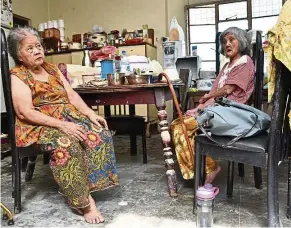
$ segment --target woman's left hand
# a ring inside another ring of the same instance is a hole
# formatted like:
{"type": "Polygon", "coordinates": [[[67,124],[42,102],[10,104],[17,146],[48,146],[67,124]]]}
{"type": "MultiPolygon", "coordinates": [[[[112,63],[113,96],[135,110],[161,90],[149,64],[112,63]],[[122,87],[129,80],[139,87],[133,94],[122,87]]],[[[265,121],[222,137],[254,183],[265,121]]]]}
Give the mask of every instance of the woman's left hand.
{"type": "Polygon", "coordinates": [[[103,128],[104,128],[108,129],[108,126],[106,120],[102,117],[98,115],[93,112],[92,113],[88,115],[88,117],[92,123],[96,124],[98,127],[103,128]]]}
{"type": "Polygon", "coordinates": [[[194,108],[196,109],[187,110],[185,114],[185,115],[194,117],[195,119],[197,117],[198,113],[198,108],[194,108]]]}
{"type": "Polygon", "coordinates": [[[201,104],[199,104],[196,108],[189,110],[187,110],[185,114],[189,116],[191,116],[195,118],[199,115],[199,110],[203,109],[204,107],[205,109],[205,105],[201,104]]]}

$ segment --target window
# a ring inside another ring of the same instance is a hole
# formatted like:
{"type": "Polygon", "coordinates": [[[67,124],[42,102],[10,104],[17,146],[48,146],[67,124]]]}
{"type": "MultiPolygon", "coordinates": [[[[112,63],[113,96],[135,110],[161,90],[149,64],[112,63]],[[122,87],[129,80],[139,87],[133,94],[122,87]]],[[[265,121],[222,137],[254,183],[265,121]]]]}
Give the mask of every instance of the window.
{"type": "Polygon", "coordinates": [[[201,68],[204,70],[215,70],[216,66],[216,51],[215,38],[217,32],[221,32],[230,27],[238,27],[247,30],[254,29],[262,31],[263,36],[275,25],[282,6],[283,0],[227,0],[223,3],[217,3],[209,5],[189,5],[186,9],[188,17],[187,30],[188,39],[187,41],[188,53],[191,53],[192,46],[197,46],[197,53],[201,58],[201,68]],[[248,5],[250,6],[250,10],[248,10],[248,5]]]}
{"type": "Polygon", "coordinates": [[[225,22],[220,22],[218,25],[218,30],[219,32],[223,32],[225,30],[230,27],[238,27],[242,29],[247,30],[248,28],[248,20],[237,20],[233,21],[225,22]]]}
{"type": "Polygon", "coordinates": [[[189,9],[190,19],[190,23],[191,25],[208,24],[215,24],[215,10],[214,5],[205,5],[207,6],[198,7],[189,9]]]}
{"type": "Polygon", "coordinates": [[[273,15],[277,15],[279,14],[282,7],[282,0],[253,0],[251,1],[252,7],[252,16],[253,18],[258,17],[263,17],[273,15]]]}
{"type": "Polygon", "coordinates": [[[278,18],[278,16],[282,7],[282,0],[252,0],[252,29],[262,30],[261,31],[263,36],[267,33],[269,29],[273,27],[276,23],[278,18]]]}
{"type": "Polygon", "coordinates": [[[215,21],[215,5],[205,5],[205,6],[193,8],[189,9],[189,20],[190,26],[189,24],[190,44],[190,50],[192,50],[192,46],[197,46],[197,53],[202,60],[202,65],[205,69],[214,70],[215,68],[215,36],[216,32],[215,21]]]}
{"type": "Polygon", "coordinates": [[[219,21],[221,21],[233,19],[240,19],[247,18],[247,2],[245,1],[241,2],[224,4],[221,4],[217,7],[219,7],[219,21]]]}
{"type": "Polygon", "coordinates": [[[269,29],[273,27],[276,23],[278,18],[278,16],[274,16],[272,17],[253,18],[252,21],[252,28],[257,30],[261,30],[263,36],[267,33],[269,29]]]}

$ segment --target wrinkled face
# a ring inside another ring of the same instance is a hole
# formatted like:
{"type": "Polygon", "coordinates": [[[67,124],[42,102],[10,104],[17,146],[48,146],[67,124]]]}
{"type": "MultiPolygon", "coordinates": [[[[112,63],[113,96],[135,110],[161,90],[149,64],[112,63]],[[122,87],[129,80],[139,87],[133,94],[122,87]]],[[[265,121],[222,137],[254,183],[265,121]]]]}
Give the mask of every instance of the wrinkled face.
{"type": "Polygon", "coordinates": [[[223,39],[223,49],[226,56],[227,57],[232,58],[239,54],[239,42],[235,37],[235,36],[230,33],[229,33],[225,35],[223,39]]]}
{"type": "Polygon", "coordinates": [[[27,33],[27,35],[20,43],[19,55],[19,59],[23,64],[29,68],[34,68],[39,66],[43,64],[44,60],[44,51],[42,46],[40,42],[36,36],[29,33],[27,33]]]}

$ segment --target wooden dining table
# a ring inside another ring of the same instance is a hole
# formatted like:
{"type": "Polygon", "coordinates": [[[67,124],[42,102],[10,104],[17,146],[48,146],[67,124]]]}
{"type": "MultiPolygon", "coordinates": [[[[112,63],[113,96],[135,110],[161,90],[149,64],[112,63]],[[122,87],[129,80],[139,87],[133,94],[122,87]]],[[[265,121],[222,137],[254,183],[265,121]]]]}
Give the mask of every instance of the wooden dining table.
{"type": "MultiPolygon", "coordinates": [[[[167,119],[166,105],[166,101],[172,100],[172,95],[170,91],[169,87],[167,83],[155,83],[151,84],[133,85],[128,85],[96,87],[80,87],[74,89],[81,97],[84,101],[89,107],[96,106],[124,105],[128,105],[133,106],[137,104],[155,104],[158,111],[158,124],[159,124],[162,141],[163,148],[160,149],[165,159],[165,163],[167,179],[167,183],[169,194],[172,198],[173,197],[177,196],[177,186],[176,173],[174,168],[175,164],[173,157],[173,153],[171,145],[171,137],[169,131],[169,125],[167,119]]],[[[134,115],[134,109],[129,108],[130,115],[134,115]]],[[[184,84],[175,84],[174,86],[178,88],[184,84]]]]}

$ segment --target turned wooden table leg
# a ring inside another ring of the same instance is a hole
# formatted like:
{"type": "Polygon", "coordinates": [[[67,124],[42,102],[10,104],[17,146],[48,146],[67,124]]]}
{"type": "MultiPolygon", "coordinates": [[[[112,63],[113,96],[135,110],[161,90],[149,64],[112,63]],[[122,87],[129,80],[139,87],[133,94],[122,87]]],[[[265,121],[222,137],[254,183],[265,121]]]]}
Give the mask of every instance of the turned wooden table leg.
{"type": "Polygon", "coordinates": [[[161,136],[162,140],[163,150],[163,155],[165,159],[165,163],[167,179],[168,189],[170,197],[174,197],[178,196],[177,191],[177,184],[176,173],[174,169],[175,164],[174,164],[172,148],[171,147],[171,137],[169,131],[167,118],[166,105],[165,93],[164,89],[156,89],[155,92],[156,106],[158,110],[158,117],[161,136]]]}

